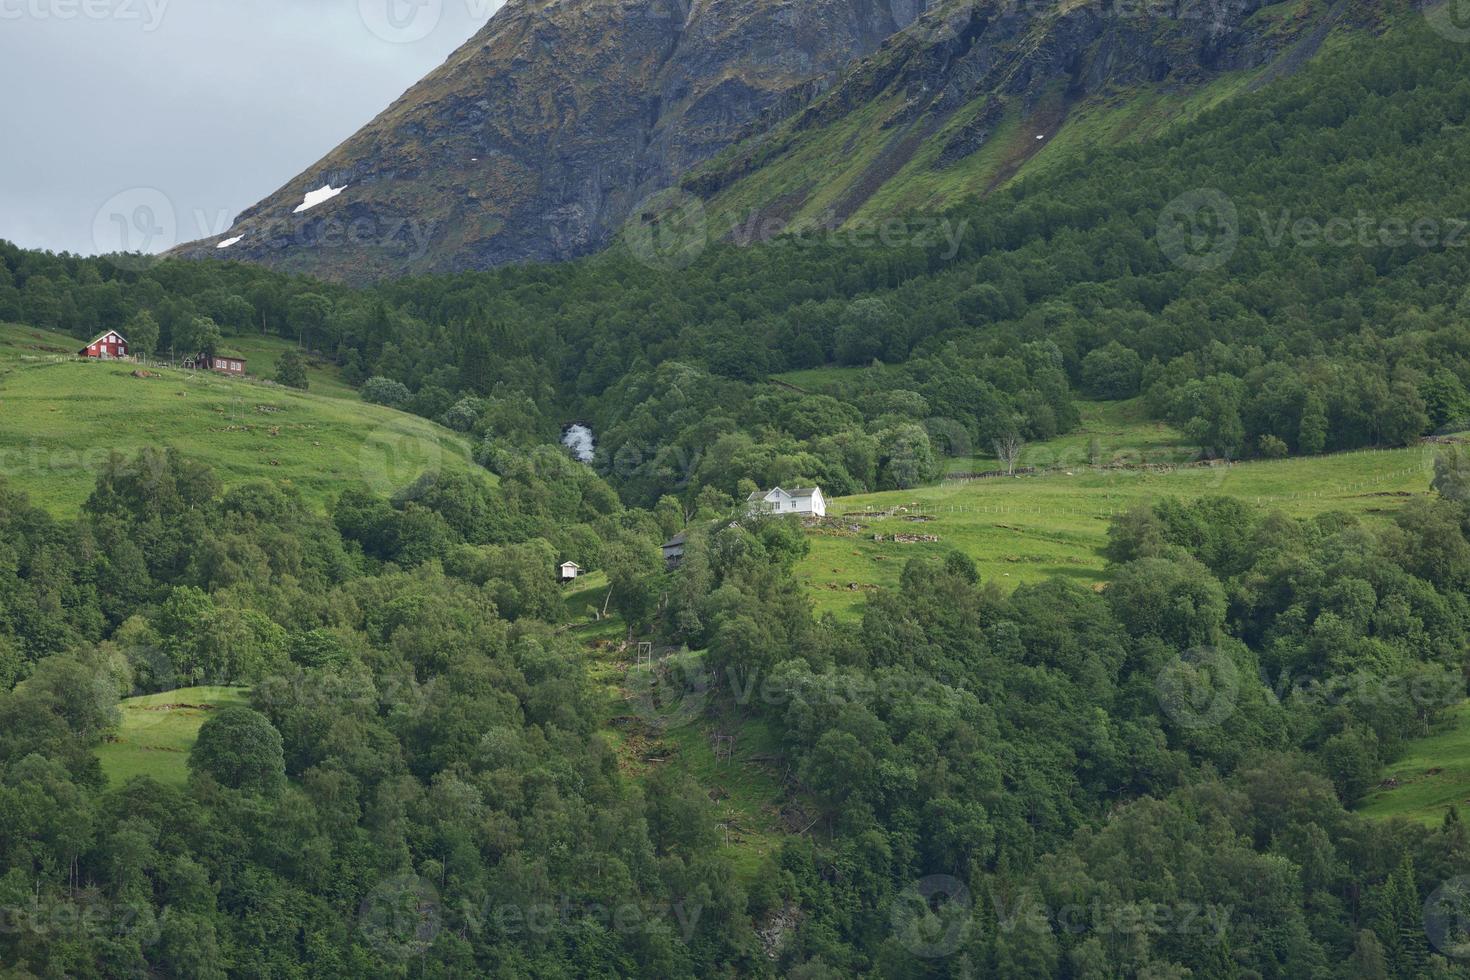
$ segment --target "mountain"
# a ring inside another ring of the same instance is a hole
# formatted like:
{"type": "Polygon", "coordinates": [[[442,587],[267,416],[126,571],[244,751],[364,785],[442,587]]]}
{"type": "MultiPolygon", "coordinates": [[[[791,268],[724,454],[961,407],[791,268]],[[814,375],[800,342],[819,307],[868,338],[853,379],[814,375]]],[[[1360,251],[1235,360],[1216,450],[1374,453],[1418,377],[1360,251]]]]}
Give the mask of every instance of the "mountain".
{"type": "Polygon", "coordinates": [[[953,0],[937,5],[854,68],[832,90],[763,137],[747,141],[682,180],[684,189],[700,197],[720,228],[742,240],[793,227],[832,227],[945,207],[966,195],[986,193],[1016,177],[1101,146],[1148,138],[1226,98],[1292,73],[1316,54],[1337,28],[1377,26],[1385,4],[1318,0],[1139,3],[1017,3],[1013,0],[953,0]]]}
{"type": "Polygon", "coordinates": [[[1340,26],[1373,25],[1384,5],[1363,0],[1228,0],[1210,4],[1018,3],[1014,0],[574,0],[519,0],[504,7],[479,34],[356,135],[241,217],[226,235],[177,248],[181,256],[232,258],[349,282],[572,258],[607,247],[629,218],[663,208],[652,196],[676,183],[701,201],[715,236],[750,241],[796,226],[829,228],[945,206],[1099,145],[1148,138],[1242,90],[1257,87],[1306,63],[1340,26]]]}
{"type": "Polygon", "coordinates": [[[484,268],[525,260],[563,260],[597,250],[607,243],[641,200],[733,142],[804,105],[845,67],[916,18],[925,0],[524,0],[511,0],[479,33],[363,129],[262,202],[244,211],[226,235],[184,246],[177,253],[189,257],[229,257],[336,279],[363,281],[390,274],[484,268]]]}

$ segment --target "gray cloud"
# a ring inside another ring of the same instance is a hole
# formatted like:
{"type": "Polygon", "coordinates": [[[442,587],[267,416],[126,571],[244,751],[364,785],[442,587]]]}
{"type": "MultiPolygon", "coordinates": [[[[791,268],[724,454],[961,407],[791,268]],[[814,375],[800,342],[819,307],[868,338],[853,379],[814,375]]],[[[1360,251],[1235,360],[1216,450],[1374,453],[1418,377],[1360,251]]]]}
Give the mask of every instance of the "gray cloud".
{"type": "Polygon", "coordinates": [[[105,204],[122,199],[130,215],[135,201],[167,202],[176,230],[147,242],[149,251],[225,230],[237,212],[269,194],[346,138],[458,47],[501,5],[495,0],[0,0],[0,84],[9,95],[0,108],[0,236],[25,246],[90,254],[118,247],[120,232],[111,228],[105,204]]]}

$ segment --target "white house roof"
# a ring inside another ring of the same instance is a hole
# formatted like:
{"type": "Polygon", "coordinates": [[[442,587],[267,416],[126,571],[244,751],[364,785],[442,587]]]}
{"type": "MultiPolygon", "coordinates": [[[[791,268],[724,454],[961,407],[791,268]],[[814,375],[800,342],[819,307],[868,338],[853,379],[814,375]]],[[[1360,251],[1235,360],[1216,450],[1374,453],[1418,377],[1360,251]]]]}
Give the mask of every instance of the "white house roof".
{"type": "Polygon", "coordinates": [[[577,563],[570,561],[561,563],[559,567],[564,568],[575,568],[580,569],[580,567],[577,563]]]}

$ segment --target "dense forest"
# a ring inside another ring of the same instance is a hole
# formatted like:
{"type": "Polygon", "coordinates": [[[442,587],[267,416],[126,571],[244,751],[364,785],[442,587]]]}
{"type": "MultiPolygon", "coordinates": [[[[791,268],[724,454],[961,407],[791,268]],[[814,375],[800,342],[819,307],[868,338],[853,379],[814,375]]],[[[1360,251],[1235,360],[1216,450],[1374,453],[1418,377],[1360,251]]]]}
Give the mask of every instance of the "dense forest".
{"type": "MultiPolygon", "coordinates": [[[[1424,930],[1422,898],[1468,865],[1470,840],[1453,807],[1441,829],[1368,822],[1347,809],[1402,746],[1463,697],[1470,575],[1470,464],[1456,452],[1442,459],[1438,498],[1405,505],[1385,527],[1338,515],[1299,521],[1223,498],[1148,506],[1118,518],[1109,539],[1114,581],[1103,594],[1059,579],[1006,594],[961,555],[909,561],[899,588],[874,596],[858,624],[814,619],[790,572],[806,541],[789,518],[698,525],[678,573],[658,561],[656,521],[596,485],[505,523],[487,516],[473,487],[454,484],[397,504],[345,494],[332,515],[312,515],[286,490],[260,483],[224,491],[209,469],[170,454],[114,461],[77,519],[59,522],[10,493],[0,508],[0,663],[12,688],[0,696],[0,956],[24,975],[352,976],[1073,975],[1223,976],[1451,975],[1460,934],[1424,930]],[[556,629],[541,518],[576,523],[617,546],[613,601],[630,622],[709,653],[664,696],[697,698],[697,710],[773,723],[812,823],[745,879],[722,850],[710,797],[671,767],[630,779],[601,729],[611,695],[590,680],[580,645],[556,629]],[[187,789],[138,778],[108,790],[93,749],[116,727],[119,697],[204,681],[250,685],[250,704],[211,715],[190,752],[187,789]],[[773,919],[792,933],[773,943],[773,919]]],[[[541,497],[529,480],[507,500],[541,497]]]]}
{"type": "Polygon", "coordinates": [[[1470,457],[1453,445],[1440,451],[1430,495],[1385,501],[1382,515],[1291,517],[1227,497],[1158,501],[1113,518],[1106,589],[1063,579],[1003,589],[960,551],[908,560],[896,587],[869,593],[860,618],[817,617],[793,572],[809,542],[792,519],[730,516],[749,483],[820,482],[832,495],[932,481],[945,455],[1058,435],[1077,425],[1076,397],[1141,398],[1208,456],[1276,456],[1405,443],[1470,420],[1470,270],[1459,215],[1470,215],[1470,48],[1403,26],[1228,102],[1150,144],[1089,154],[923,224],[927,232],[884,244],[814,234],[745,247],[717,239],[680,269],[626,249],[578,263],[395,282],[355,291],[233,264],[58,256],[0,245],[0,318],[87,335],[115,325],[145,354],[209,350],[249,333],[279,334],[340,371],[363,395],[473,434],[484,472],[431,474],[389,499],[347,485],[320,514],[287,485],[225,482],[203,462],[160,450],[111,459],[79,514],[64,518],[0,485],[0,976],[405,977],[1470,977],[1470,831],[1453,805],[1437,827],[1369,820],[1353,810],[1384,769],[1464,699],[1470,644],[1470,457]],[[595,677],[550,568],[568,553],[607,576],[604,606],[626,637],[693,652],[657,697],[734,728],[756,724],[775,732],[784,783],[804,819],[751,869],[731,855],[707,789],[674,765],[627,771],[608,723],[627,708],[595,677]],[[120,699],[201,684],[240,685],[249,697],[203,722],[180,787],[145,777],[109,785],[96,753],[118,729],[120,699]],[[597,428],[595,466],[577,464],[555,442],[574,417],[597,428]],[[824,394],[771,375],[838,365],[824,394]],[[683,564],[669,569],[658,544],[684,530],[683,564]]]}
{"type": "Polygon", "coordinates": [[[107,261],[0,248],[0,316],[89,336],[101,325],[122,326],[140,350],[185,351],[258,330],[290,337],[334,362],[371,397],[478,434],[486,462],[554,438],[565,419],[589,419],[598,433],[598,466],[628,503],[648,506],[670,492],[691,503],[705,487],[736,495],[742,476],[760,483],[818,482],[839,492],[911,486],[932,477],[943,454],[989,453],[998,436],[1044,439],[1075,426],[1074,396],[1146,396],[1152,414],[1185,430],[1204,455],[1238,458],[1399,444],[1470,419],[1467,192],[1470,53],[1419,24],[1403,24],[1383,37],[1342,45],[1292,77],[1226,102],[1156,141],[1064,159],[1041,175],[940,216],[921,216],[876,234],[791,234],[758,247],[741,247],[719,228],[672,257],[635,247],[576,263],[393,282],[360,293],[226,263],[107,261]],[[831,364],[884,367],[851,373],[828,395],[768,383],[770,374],[831,364]]]}

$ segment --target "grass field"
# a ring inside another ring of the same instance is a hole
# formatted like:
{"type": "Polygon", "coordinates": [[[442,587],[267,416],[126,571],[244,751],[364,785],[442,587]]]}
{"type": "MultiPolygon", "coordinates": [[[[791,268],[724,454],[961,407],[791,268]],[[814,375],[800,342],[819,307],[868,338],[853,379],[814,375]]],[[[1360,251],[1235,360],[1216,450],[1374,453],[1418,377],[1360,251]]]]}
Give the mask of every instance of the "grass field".
{"type": "MultiPolygon", "coordinates": [[[[227,337],[226,346],[246,357],[248,373],[253,377],[270,379],[274,377],[278,360],[285,351],[299,349],[295,342],[283,338],[265,335],[227,337]]],[[[308,391],[329,397],[359,400],[358,392],[344,381],[336,367],[327,362],[307,357],[308,391]]]]}
{"type": "Polygon", "coordinates": [[[865,374],[879,379],[890,370],[887,366],[879,365],[845,367],[834,365],[786,372],[769,376],[771,381],[797,388],[812,393],[833,393],[848,383],[861,379],[865,374]]]}
{"type": "Polygon", "coordinates": [[[1384,771],[1383,778],[1386,784],[1368,795],[1358,809],[1364,816],[1385,819],[1399,817],[1425,825],[1438,825],[1450,804],[1470,804],[1470,702],[1464,702],[1446,712],[1445,716],[1429,735],[1411,743],[1404,757],[1384,771]]]}
{"type": "Polygon", "coordinates": [[[96,751],[109,784],[118,785],[135,776],[147,775],[163,783],[181,785],[187,780],[187,757],[200,728],[211,711],[227,706],[246,703],[248,689],[229,687],[194,687],[126,699],[121,704],[121,725],[114,739],[99,746],[96,751]]]}
{"type": "MultiPolygon", "coordinates": [[[[861,610],[864,594],[876,586],[895,586],[907,558],[959,549],[974,558],[983,578],[1012,586],[1060,575],[1091,586],[1103,581],[1105,562],[1101,554],[1110,517],[1135,505],[1168,497],[1191,499],[1207,495],[1228,495],[1301,517],[1337,510],[1373,517],[1392,513],[1407,496],[1428,493],[1434,453],[1432,446],[1396,450],[1368,451],[1276,461],[1255,461],[1216,466],[1165,466],[1146,469],[1093,467],[1084,462],[1033,476],[947,482],[923,488],[834,499],[828,503],[828,516],[848,518],[808,532],[812,550],[796,571],[810,589],[817,610],[855,616],[861,610]],[[938,536],[938,542],[874,542],[877,535],[938,536]]],[[[1072,456],[1038,445],[1032,458],[1066,461],[1072,456]]],[[[1063,447],[1080,437],[1073,435],[1057,442],[1063,447]]]]}
{"type": "MultiPolygon", "coordinates": [[[[167,368],[147,368],[154,377],[134,377],[135,363],[75,360],[76,341],[62,335],[11,325],[0,325],[0,476],[60,517],[74,513],[86,498],[111,450],[129,454],[147,446],[171,447],[210,464],[228,486],[258,478],[296,486],[312,504],[321,507],[347,487],[356,484],[387,495],[433,468],[472,470],[493,481],[493,476],[472,463],[469,443],[459,435],[416,416],[323,391],[301,392],[256,381],[167,368]]],[[[277,355],[290,345],[281,342],[277,355]]]]}
{"type": "MultiPolygon", "coordinates": [[[[1188,443],[1180,433],[1166,423],[1148,418],[1141,397],[1122,401],[1078,401],[1081,421],[1077,429],[1049,441],[1023,446],[1017,467],[1040,469],[1090,467],[1095,452],[1100,465],[1180,464],[1194,460],[1198,454],[1197,447],[1188,443]]],[[[944,467],[947,474],[991,472],[1002,468],[991,447],[979,446],[972,455],[946,458],[944,467]]]]}

